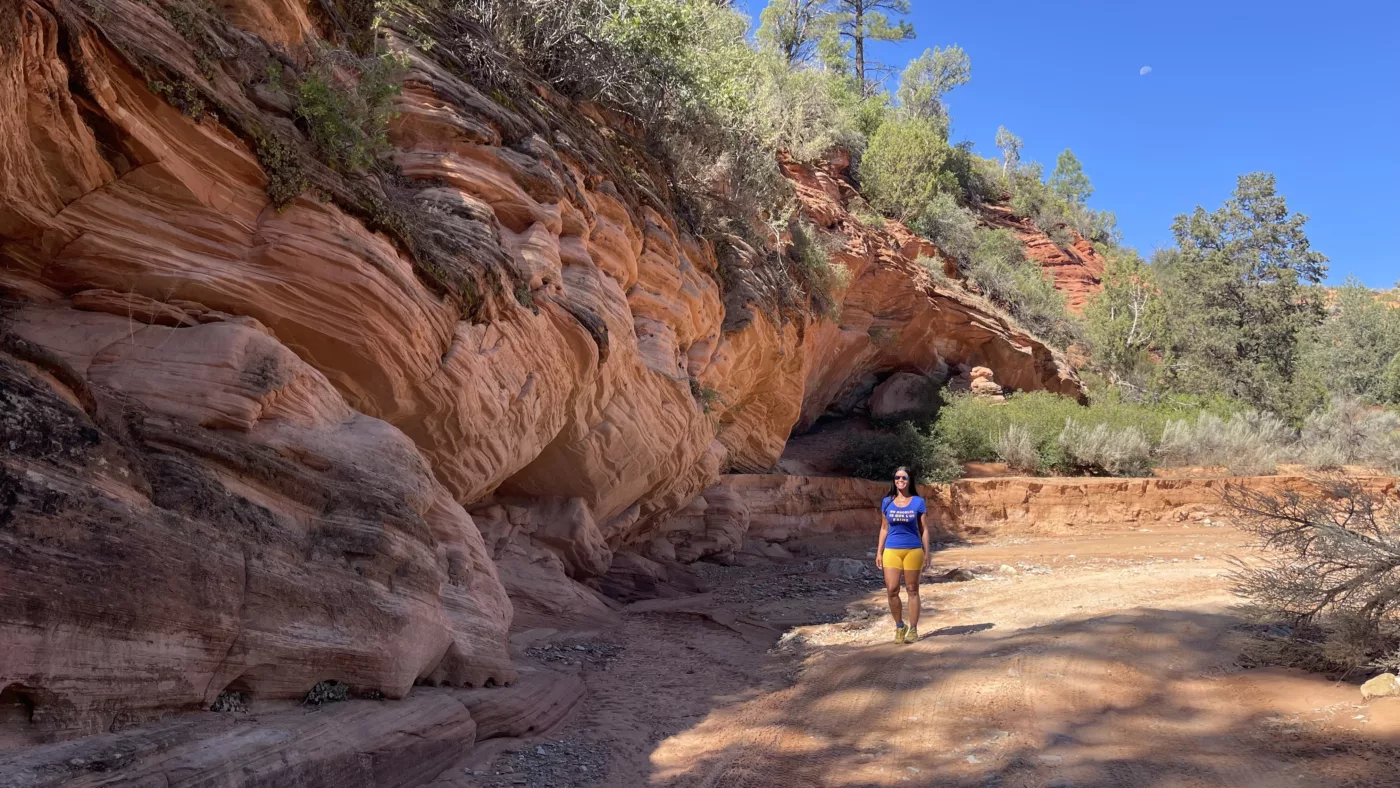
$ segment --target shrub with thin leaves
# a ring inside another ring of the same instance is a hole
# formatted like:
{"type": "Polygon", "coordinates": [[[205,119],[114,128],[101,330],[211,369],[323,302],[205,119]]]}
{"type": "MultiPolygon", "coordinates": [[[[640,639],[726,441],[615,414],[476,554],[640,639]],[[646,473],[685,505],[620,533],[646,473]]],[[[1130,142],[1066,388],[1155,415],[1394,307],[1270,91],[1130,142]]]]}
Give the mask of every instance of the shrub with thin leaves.
{"type": "Polygon", "coordinates": [[[305,127],[321,158],[334,168],[344,171],[369,168],[388,147],[387,127],[392,115],[392,98],[401,91],[393,72],[395,62],[388,56],[357,57],[346,51],[331,51],[304,75],[296,88],[296,116],[305,127]],[[351,70],[359,76],[355,81],[348,81],[341,76],[341,69],[351,70]]]}
{"type": "Polygon", "coordinates": [[[994,448],[997,458],[1013,469],[1026,472],[1035,472],[1039,470],[1040,458],[1035,441],[1026,427],[1020,424],[1013,424],[995,440],[994,448]]]}
{"type": "Polygon", "coordinates": [[[1068,419],[1057,440],[1060,450],[1060,462],[1062,470],[1097,475],[1124,476],[1145,476],[1151,469],[1151,447],[1144,432],[1136,426],[1113,428],[1103,422],[1090,428],[1072,419],[1068,419]]]}
{"type": "Polygon", "coordinates": [[[1227,400],[1190,398],[1152,403],[1124,401],[1106,396],[1090,406],[1084,406],[1068,398],[1046,392],[1013,393],[1003,402],[994,402],[974,396],[949,396],[940,411],[935,433],[961,462],[992,462],[1000,459],[995,443],[1014,426],[1019,426],[1027,432],[1040,458],[1036,465],[1044,469],[1061,465],[1059,438],[1069,419],[1090,429],[1104,423],[1114,430],[1138,428],[1150,445],[1156,444],[1170,421],[1193,421],[1196,414],[1203,412],[1228,415],[1240,406],[1227,400]]]}
{"type": "Polygon", "coordinates": [[[1026,259],[1023,245],[1017,236],[1006,229],[992,231],[978,230],[978,242],[967,271],[968,279],[993,303],[1006,310],[1032,332],[1053,343],[1064,346],[1078,341],[1083,332],[1076,320],[1069,315],[1064,296],[1057,290],[1039,265],[1026,259]]]}
{"type": "Polygon", "coordinates": [[[1201,413],[1193,420],[1173,420],[1164,427],[1157,451],[1159,464],[1171,467],[1225,467],[1234,475],[1256,475],[1273,473],[1278,463],[1289,458],[1295,439],[1293,433],[1283,421],[1271,414],[1251,411],[1232,415],[1227,420],[1210,413],[1201,413]]]}
{"type": "Polygon", "coordinates": [[[929,200],[910,221],[911,228],[931,240],[941,249],[956,260],[961,268],[966,268],[971,262],[979,244],[978,221],[969,209],[959,204],[953,195],[948,193],[939,193],[929,200]]]}
{"type": "Polygon", "coordinates": [[[837,294],[849,284],[851,273],[844,264],[832,261],[828,241],[814,225],[805,221],[795,221],[790,224],[789,232],[791,240],[788,253],[798,285],[805,291],[813,312],[833,320],[839,318],[837,294]]]}
{"type": "Polygon", "coordinates": [[[1345,673],[1367,666],[1396,665],[1400,640],[1400,504],[1393,497],[1374,494],[1352,480],[1337,477],[1316,479],[1310,487],[1274,494],[1233,485],[1226,488],[1225,500],[1239,516],[1239,526],[1257,538],[1265,560],[1238,564],[1234,576],[1235,592],[1246,600],[1245,610],[1267,627],[1260,646],[1274,660],[1301,667],[1345,673]]]}
{"type": "Polygon", "coordinates": [[[1338,398],[1332,401],[1329,406],[1308,416],[1302,429],[1300,460],[1315,467],[1333,467],[1345,465],[1360,465],[1400,473],[1400,417],[1392,412],[1366,405],[1358,400],[1338,398]]]}

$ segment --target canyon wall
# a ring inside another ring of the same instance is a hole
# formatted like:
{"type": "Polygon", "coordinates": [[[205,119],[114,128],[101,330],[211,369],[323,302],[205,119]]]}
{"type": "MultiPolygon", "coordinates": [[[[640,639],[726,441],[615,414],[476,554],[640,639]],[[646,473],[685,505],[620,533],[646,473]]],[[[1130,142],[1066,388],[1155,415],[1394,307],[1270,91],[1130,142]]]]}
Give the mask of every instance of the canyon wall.
{"type": "Polygon", "coordinates": [[[1056,287],[1064,296],[1071,313],[1080,314],[1092,296],[1102,289],[1102,279],[1105,269],[1105,262],[1092,243],[1072,228],[1064,228],[1072,242],[1062,248],[1047,234],[1035,226],[1030,220],[1018,217],[1005,205],[988,204],[981,207],[979,218],[984,225],[993,229],[1006,229],[1016,234],[1025,249],[1027,258],[1041,266],[1056,287]]]}
{"type": "Polygon", "coordinates": [[[989,366],[1004,387],[1081,395],[1078,379],[1055,353],[957,287],[935,283],[916,260],[941,254],[900,226],[865,227],[844,209],[853,191],[840,166],[783,162],[804,209],[851,278],[835,295],[840,317],[777,308],[764,271],[779,254],[698,234],[679,218],[635,128],[598,108],[575,104],[528,80],[511,96],[474,86],[445,47],[423,53],[392,25],[381,38],[398,53],[400,86],[380,163],[367,170],[329,159],[313,144],[290,85],[351,32],[334,3],[291,0],[3,0],[0,26],[0,616],[0,745],[36,744],[144,724],[175,711],[205,708],[227,692],[260,700],[299,699],[321,680],[344,681],[359,696],[404,698],[415,684],[478,686],[512,682],[508,632],[610,613],[591,586],[624,551],[691,559],[707,551],[709,524],[675,517],[726,472],[771,470],[787,438],[880,373],[989,366]]]}
{"type": "MultiPolygon", "coordinates": [[[[1266,494],[1308,489],[1314,481],[1304,474],[1249,477],[1178,478],[1059,478],[1013,477],[965,479],[946,485],[928,485],[922,489],[930,511],[927,519],[935,540],[1002,534],[1064,535],[1232,517],[1221,496],[1228,485],[1266,494]]],[[[746,540],[780,542],[823,534],[846,533],[867,536],[873,541],[879,526],[878,504],[889,488],[888,483],[849,478],[771,474],[726,474],[674,518],[675,530],[686,534],[686,555],[731,554],[746,540]]],[[[1397,479],[1386,476],[1357,476],[1352,479],[1380,499],[1396,497],[1397,479]]]]}

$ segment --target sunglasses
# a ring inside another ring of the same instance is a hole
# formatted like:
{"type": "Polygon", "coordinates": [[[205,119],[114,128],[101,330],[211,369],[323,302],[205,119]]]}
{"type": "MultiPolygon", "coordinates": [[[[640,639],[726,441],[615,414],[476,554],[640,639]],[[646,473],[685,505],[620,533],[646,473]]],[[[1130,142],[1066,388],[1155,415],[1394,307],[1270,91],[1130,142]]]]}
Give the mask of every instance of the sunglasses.
{"type": "Polygon", "coordinates": [[[905,475],[897,475],[893,478],[896,480],[904,480],[908,481],[909,477],[905,475]]]}

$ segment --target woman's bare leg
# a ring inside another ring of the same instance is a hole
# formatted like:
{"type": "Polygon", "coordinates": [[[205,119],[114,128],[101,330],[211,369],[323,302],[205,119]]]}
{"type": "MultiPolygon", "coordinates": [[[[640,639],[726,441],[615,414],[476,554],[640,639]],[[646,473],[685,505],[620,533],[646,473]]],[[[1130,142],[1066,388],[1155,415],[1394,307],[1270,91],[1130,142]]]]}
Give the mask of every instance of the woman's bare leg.
{"type": "MultiPolygon", "coordinates": [[[[907,570],[903,572],[904,581],[908,596],[909,619],[907,623],[911,627],[916,627],[919,621],[920,613],[920,570],[907,570]]],[[[897,598],[897,589],[894,596],[897,598]]]]}
{"type": "Polygon", "coordinates": [[[900,567],[887,565],[884,569],[885,582],[887,591],[887,597],[891,615],[896,625],[902,623],[902,607],[899,593],[902,570],[900,567]]]}

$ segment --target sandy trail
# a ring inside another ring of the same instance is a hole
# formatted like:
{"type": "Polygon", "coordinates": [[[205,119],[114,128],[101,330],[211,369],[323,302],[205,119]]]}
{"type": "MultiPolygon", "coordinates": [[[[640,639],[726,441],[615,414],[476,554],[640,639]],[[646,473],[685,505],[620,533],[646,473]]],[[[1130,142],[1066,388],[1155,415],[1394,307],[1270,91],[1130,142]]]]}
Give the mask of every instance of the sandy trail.
{"type": "MultiPolygon", "coordinates": [[[[660,613],[629,618],[625,657],[615,670],[589,677],[590,698],[569,735],[607,742],[612,758],[603,785],[731,788],[777,786],[991,786],[1045,788],[1060,786],[1187,787],[1400,786],[1400,699],[1363,703],[1355,686],[1282,669],[1246,670],[1236,666],[1246,635],[1231,610],[1226,555],[1247,551],[1237,531],[1193,525],[1159,530],[1003,541],[939,551],[935,568],[1012,565],[1015,569],[972,582],[925,585],[924,640],[896,646],[887,617],[863,617],[884,601],[882,591],[860,596],[842,622],[799,627],[769,656],[720,626],[660,613]]],[[[755,615],[812,617],[820,603],[794,593],[750,607],[755,615]]],[[[847,554],[864,558],[863,543],[847,554]]]]}

